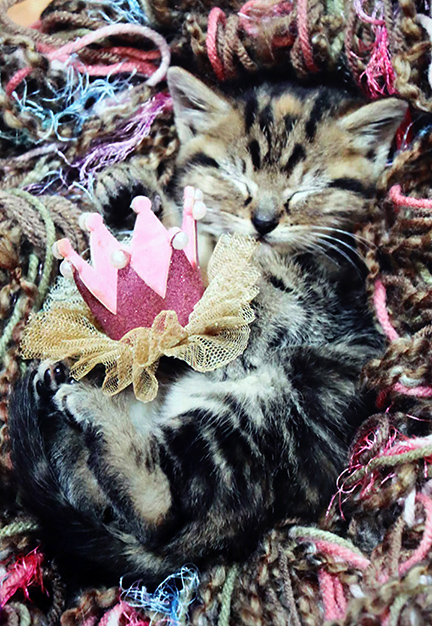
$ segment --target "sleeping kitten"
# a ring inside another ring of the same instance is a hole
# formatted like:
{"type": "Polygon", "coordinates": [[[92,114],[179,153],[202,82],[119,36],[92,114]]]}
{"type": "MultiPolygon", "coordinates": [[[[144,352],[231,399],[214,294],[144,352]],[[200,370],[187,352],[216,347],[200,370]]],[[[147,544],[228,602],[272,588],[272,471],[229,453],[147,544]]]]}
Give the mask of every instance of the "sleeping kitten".
{"type": "Polygon", "coordinates": [[[145,405],[136,401],[130,391],[108,399],[95,383],[70,381],[65,364],[40,363],[20,382],[12,399],[9,425],[15,466],[24,504],[40,518],[47,547],[60,554],[77,575],[115,582],[122,574],[154,584],[187,561],[202,565],[213,559],[240,560],[252,552],[264,531],[288,518],[315,520],[328,503],[343,465],[353,433],[371,409],[359,382],[361,369],[382,347],[367,308],[360,262],[357,268],[346,236],[357,222],[365,219],[378,177],[383,171],[395,131],[404,117],[407,105],[393,98],[365,105],[337,90],[263,86],[236,100],[220,95],[178,67],[169,71],[169,83],[181,147],[171,194],[179,207],[183,187],[188,183],[202,189],[209,210],[202,229],[212,240],[227,231],[256,237],[261,243],[258,261],[262,269],[260,292],[253,303],[256,318],[245,353],[229,365],[210,373],[198,373],[172,360],[161,362],[164,383],[156,401],[145,405]]]}

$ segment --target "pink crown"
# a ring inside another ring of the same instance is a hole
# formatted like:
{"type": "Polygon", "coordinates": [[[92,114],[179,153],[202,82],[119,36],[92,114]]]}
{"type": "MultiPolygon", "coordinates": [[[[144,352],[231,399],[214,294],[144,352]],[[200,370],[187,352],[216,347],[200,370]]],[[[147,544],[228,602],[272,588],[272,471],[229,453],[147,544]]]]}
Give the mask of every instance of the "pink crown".
{"type": "Polygon", "coordinates": [[[138,196],[132,201],[132,208],[137,214],[133,235],[129,245],[120,243],[104,225],[101,215],[96,213],[84,214],[84,225],[90,234],[91,265],[83,259],[72,249],[69,239],[58,240],[54,248],[54,255],[65,260],[61,265],[63,275],[72,275],[81,294],[106,334],[113,339],[119,339],[129,331],[139,327],[150,327],[158,313],[164,310],[174,310],[182,327],[187,324],[189,316],[204,290],[197,258],[196,221],[206,214],[201,192],[191,187],[185,187],[182,229],[174,228],[167,230],[153,212],[149,198],[138,196]]]}

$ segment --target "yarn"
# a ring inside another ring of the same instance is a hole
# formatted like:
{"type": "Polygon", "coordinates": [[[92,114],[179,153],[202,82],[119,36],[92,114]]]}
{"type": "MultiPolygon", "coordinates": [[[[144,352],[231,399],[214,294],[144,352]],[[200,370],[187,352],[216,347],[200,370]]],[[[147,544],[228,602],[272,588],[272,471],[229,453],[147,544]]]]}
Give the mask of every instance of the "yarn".
{"type": "Polygon", "coordinates": [[[36,550],[25,556],[18,558],[8,570],[7,574],[3,578],[0,584],[0,607],[3,608],[10,598],[16,594],[18,590],[22,590],[26,598],[30,598],[28,588],[33,585],[37,585],[44,591],[41,566],[44,556],[36,550]]]}
{"type": "MultiPolygon", "coordinates": [[[[146,82],[149,86],[154,86],[164,79],[170,62],[170,50],[164,38],[150,28],[134,24],[113,24],[101,28],[72,42],[66,44],[54,50],[49,44],[38,43],[38,50],[45,54],[48,61],[52,63],[72,64],[75,69],[93,76],[107,76],[119,73],[142,73],[146,76],[150,67],[147,63],[142,64],[136,59],[130,62],[123,62],[105,65],[96,65],[83,63],[74,59],[74,55],[82,49],[95,42],[106,37],[117,35],[136,35],[150,39],[160,49],[161,63],[158,69],[150,71],[151,75],[146,82]]],[[[18,86],[31,72],[33,68],[23,68],[14,75],[5,86],[5,93],[10,96],[18,86]]],[[[124,53],[128,55],[128,49],[124,48],[124,53]]]]}
{"type": "MultiPolygon", "coordinates": [[[[0,475],[5,496],[0,519],[0,551],[8,567],[35,548],[36,524],[22,517],[12,484],[7,431],[7,407],[11,386],[22,370],[17,346],[27,317],[53,278],[46,259],[50,232],[33,197],[44,206],[59,236],[68,236],[81,251],[87,247],[76,222],[81,210],[119,211],[117,201],[126,201],[137,185],[169,184],[177,147],[170,108],[162,81],[152,88],[145,82],[166,69],[168,54],[130,28],[150,25],[168,41],[176,62],[208,80],[227,81],[269,71],[282,79],[291,74],[307,80],[312,71],[316,82],[331,76],[339,83],[357,84],[370,99],[395,94],[410,101],[412,118],[408,118],[398,134],[394,159],[379,183],[380,195],[357,234],[366,240],[364,255],[369,274],[368,290],[387,349],[365,369],[365,383],[379,394],[377,413],[368,420],[353,443],[349,463],[340,476],[327,512],[314,527],[287,524],[266,534],[254,554],[234,568],[228,564],[202,568],[194,602],[188,599],[177,622],[185,623],[187,612],[192,625],[213,626],[218,623],[254,626],[291,624],[316,626],[327,620],[354,626],[362,624],[401,625],[432,622],[431,506],[432,448],[430,437],[432,378],[432,223],[430,191],[432,140],[427,118],[420,113],[431,111],[430,19],[422,3],[411,0],[372,2],[257,0],[231,0],[191,2],[187,0],[55,1],[32,29],[18,26],[6,14],[16,0],[0,1],[1,42],[0,157],[0,311],[2,368],[0,374],[0,475]],[[104,76],[108,67],[119,73],[104,76]],[[12,188],[31,195],[11,194],[12,188]]],[[[146,624],[174,619],[169,601],[165,613],[155,613],[151,606],[132,607],[117,589],[88,589],[73,597],[65,611],[65,589],[52,561],[41,561],[42,580],[50,595],[32,594],[32,604],[17,592],[4,604],[1,620],[13,624],[60,623],[64,626],[146,624]]]]}
{"type": "Polygon", "coordinates": [[[298,35],[302,52],[307,70],[312,73],[318,71],[318,69],[314,61],[313,54],[308,27],[308,0],[297,0],[297,17],[298,35]]]}
{"type": "Polygon", "coordinates": [[[238,566],[234,565],[230,570],[226,578],[222,593],[220,614],[219,612],[218,626],[229,626],[229,622],[231,609],[232,597],[234,589],[236,578],[238,574],[238,566]]]}
{"type": "Polygon", "coordinates": [[[87,0],[90,16],[98,18],[109,24],[122,22],[130,24],[137,24],[144,25],[148,23],[148,18],[142,5],[136,0],[125,0],[120,4],[115,0],[87,0]]]}
{"type": "Polygon", "coordinates": [[[158,586],[154,593],[149,593],[145,587],[136,583],[125,590],[120,582],[122,600],[132,607],[146,610],[157,616],[166,616],[169,626],[177,626],[183,623],[183,621],[187,614],[189,606],[193,602],[199,582],[198,572],[194,567],[188,566],[183,566],[179,572],[170,575],[158,586]]]}
{"type": "Polygon", "coordinates": [[[148,136],[153,122],[162,112],[172,109],[172,99],[168,94],[158,93],[144,104],[133,116],[118,128],[115,133],[115,140],[110,143],[107,137],[104,142],[90,149],[85,157],[71,164],[72,168],[79,169],[79,177],[81,182],[90,186],[96,173],[116,163],[124,161],[128,156],[142,142],[143,138],[148,136]]]}

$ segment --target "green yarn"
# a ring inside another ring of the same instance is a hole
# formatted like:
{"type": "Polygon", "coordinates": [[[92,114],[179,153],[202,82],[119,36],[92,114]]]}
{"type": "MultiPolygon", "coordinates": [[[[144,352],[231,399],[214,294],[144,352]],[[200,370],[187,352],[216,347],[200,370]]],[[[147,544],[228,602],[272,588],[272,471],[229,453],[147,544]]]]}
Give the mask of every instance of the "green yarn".
{"type": "Polygon", "coordinates": [[[0,529],[0,539],[4,539],[15,535],[28,533],[29,532],[36,531],[40,528],[35,522],[31,521],[26,522],[22,521],[20,522],[14,522],[5,526],[0,529]]]}
{"type": "Polygon", "coordinates": [[[339,15],[343,16],[345,11],[345,4],[344,0],[327,0],[327,13],[335,15],[339,15]]]}
{"type": "Polygon", "coordinates": [[[389,622],[389,626],[398,626],[400,614],[403,608],[410,596],[404,592],[400,596],[396,597],[395,602],[391,605],[390,609],[389,622]]]}
{"type": "Polygon", "coordinates": [[[289,535],[294,538],[309,538],[317,540],[327,541],[348,549],[352,552],[360,556],[364,556],[362,552],[350,541],[332,533],[315,527],[295,526],[289,530],[289,535]]]}
{"type": "Polygon", "coordinates": [[[229,626],[229,620],[231,612],[231,606],[233,593],[235,584],[239,569],[239,565],[234,565],[229,571],[226,578],[222,592],[221,605],[218,622],[218,626],[229,626]]]}
{"type": "Polygon", "coordinates": [[[424,458],[430,457],[432,454],[432,444],[430,444],[422,447],[405,452],[392,455],[387,455],[374,458],[364,467],[361,468],[355,472],[345,480],[345,486],[349,486],[354,483],[362,479],[373,470],[381,468],[402,465],[406,463],[411,463],[424,458]]]}
{"type": "Polygon", "coordinates": [[[50,284],[50,279],[52,271],[54,258],[52,251],[52,247],[56,240],[55,226],[48,210],[40,200],[29,193],[18,189],[13,189],[10,193],[22,198],[34,206],[38,211],[43,219],[46,231],[46,244],[45,259],[41,277],[38,287],[38,295],[35,302],[34,308],[38,309],[42,303],[48,291],[50,284]]]}
{"type": "MultiPolygon", "coordinates": [[[[0,359],[4,358],[7,346],[12,337],[15,326],[18,324],[22,316],[22,307],[27,298],[25,295],[21,295],[15,305],[12,315],[3,331],[3,333],[0,339],[0,359]]],[[[29,258],[29,263],[27,279],[31,284],[35,282],[39,266],[39,259],[33,252],[29,258]]]]}

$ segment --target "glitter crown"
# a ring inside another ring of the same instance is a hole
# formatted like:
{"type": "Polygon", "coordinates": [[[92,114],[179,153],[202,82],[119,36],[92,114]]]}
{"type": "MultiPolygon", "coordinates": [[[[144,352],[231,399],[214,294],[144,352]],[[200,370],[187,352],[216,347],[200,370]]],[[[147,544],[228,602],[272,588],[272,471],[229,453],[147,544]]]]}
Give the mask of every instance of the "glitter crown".
{"type": "Polygon", "coordinates": [[[118,339],[134,328],[151,327],[156,316],[163,310],[174,310],[182,327],[187,324],[189,316],[204,290],[197,258],[196,221],[206,214],[201,192],[191,187],[185,187],[182,229],[174,228],[167,230],[153,212],[149,198],[138,196],[133,200],[132,207],[137,215],[130,245],[118,241],[105,226],[101,215],[96,213],[84,214],[83,225],[89,232],[91,264],[87,262],[74,251],[68,239],[56,241],[54,253],[57,257],[64,259],[60,269],[64,275],[72,275],[79,291],[106,334],[113,339],[118,339]]]}

